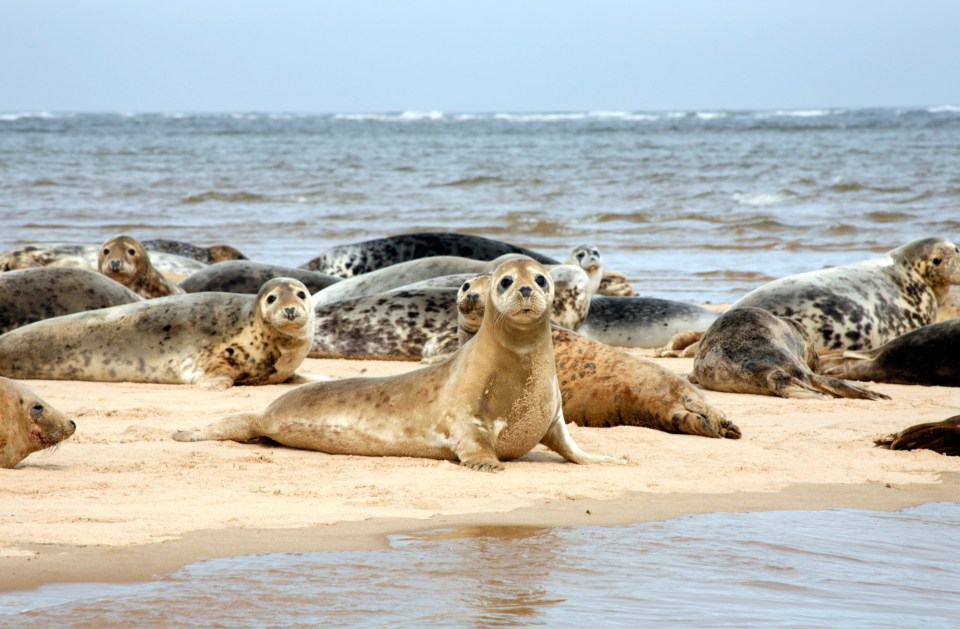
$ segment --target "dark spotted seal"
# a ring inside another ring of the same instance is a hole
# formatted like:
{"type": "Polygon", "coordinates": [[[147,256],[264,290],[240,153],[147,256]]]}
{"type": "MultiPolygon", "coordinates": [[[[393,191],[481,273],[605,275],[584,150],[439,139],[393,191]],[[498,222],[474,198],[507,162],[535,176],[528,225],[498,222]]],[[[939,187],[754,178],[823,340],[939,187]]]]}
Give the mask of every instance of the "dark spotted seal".
{"type": "Polygon", "coordinates": [[[758,307],[800,323],[812,337],[818,350],[848,349],[853,350],[875,348],[900,335],[934,321],[940,301],[944,299],[951,285],[960,284],[960,251],[952,242],[938,238],[927,238],[912,241],[891,251],[883,257],[851,265],[829,268],[787,277],[769,283],[754,290],[733,304],[731,308],[758,307]]]}
{"type": "Polygon", "coordinates": [[[960,386],[960,319],[952,319],[943,322],[931,324],[904,334],[873,350],[846,351],[841,354],[825,355],[822,360],[825,373],[841,378],[900,384],[914,384],[932,386],[960,386]]]}
{"type": "Polygon", "coordinates": [[[676,301],[643,297],[618,297],[596,296],[591,300],[588,316],[578,332],[590,338],[613,346],[653,348],[664,346],[674,335],[685,332],[703,332],[718,318],[717,313],[695,305],[676,301]]]}
{"type": "Polygon", "coordinates": [[[221,244],[206,246],[199,246],[188,242],[164,239],[151,239],[141,241],[144,248],[151,253],[160,252],[172,254],[196,260],[205,264],[212,264],[232,260],[248,260],[248,257],[232,246],[221,244]]]}
{"type": "Polygon", "coordinates": [[[262,285],[268,280],[280,277],[290,277],[303,283],[314,294],[342,280],[341,278],[302,269],[255,262],[243,260],[221,262],[207,267],[180,282],[180,287],[188,293],[207,292],[223,292],[253,294],[258,293],[262,285]]]}
{"type": "Polygon", "coordinates": [[[29,454],[52,447],[74,434],[77,425],[33,393],[29,388],[12,380],[0,376],[0,468],[13,468],[29,454]]]}
{"type": "Polygon", "coordinates": [[[289,380],[308,353],[313,334],[313,313],[307,288],[292,278],[279,278],[266,282],[257,296],[222,293],[178,295],[39,321],[0,336],[0,375],[26,379],[117,381],[176,384],[191,383],[205,389],[225,389],[235,384],[274,384],[289,380]]]}
{"type": "Polygon", "coordinates": [[[526,255],[544,264],[558,264],[556,260],[522,247],[474,235],[449,232],[424,232],[403,234],[351,244],[335,246],[320,253],[317,257],[301,266],[306,269],[343,277],[352,277],[405,261],[432,256],[457,256],[488,261],[509,253],[526,255]]]}
{"type": "Polygon", "coordinates": [[[884,395],[836,378],[818,374],[819,368],[818,356],[808,335],[801,326],[792,320],[776,316],[760,308],[738,308],[724,313],[711,325],[700,341],[689,380],[707,389],[730,392],[780,396],[786,398],[816,398],[841,397],[876,400],[889,398],[884,395]]]}
{"type": "Polygon", "coordinates": [[[925,423],[913,426],[894,434],[879,438],[874,441],[875,446],[896,450],[928,449],[949,456],[960,456],[960,415],[938,422],[925,423]]]}
{"type": "Polygon", "coordinates": [[[275,400],[265,411],[234,414],[203,429],[177,432],[172,437],[179,441],[222,440],[249,441],[263,436],[285,445],[329,453],[374,456],[405,456],[458,460],[460,464],[476,470],[494,471],[504,469],[501,462],[521,457],[540,443],[575,463],[625,463],[622,459],[586,453],[570,437],[564,419],[554,361],[549,316],[553,287],[545,268],[530,259],[507,261],[494,272],[485,321],[477,335],[447,361],[396,376],[383,378],[357,378],[303,385],[275,400]]]}
{"type": "Polygon", "coordinates": [[[101,246],[98,261],[98,268],[107,277],[125,286],[139,295],[148,299],[185,293],[177,284],[164,276],[154,268],[146,251],[138,240],[129,236],[121,235],[108,240],[101,246]]]}
{"type": "Polygon", "coordinates": [[[18,270],[0,274],[0,334],[36,321],[69,314],[141,301],[142,298],[125,287],[99,273],[81,268],[59,267],[39,267],[18,270]]]}

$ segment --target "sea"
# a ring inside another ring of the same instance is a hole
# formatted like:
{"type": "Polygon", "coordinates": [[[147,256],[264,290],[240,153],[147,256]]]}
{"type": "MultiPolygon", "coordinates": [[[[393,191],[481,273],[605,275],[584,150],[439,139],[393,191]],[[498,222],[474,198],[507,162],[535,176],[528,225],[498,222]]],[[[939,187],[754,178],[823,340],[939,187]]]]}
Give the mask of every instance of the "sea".
{"type": "MultiPolygon", "coordinates": [[[[624,272],[640,295],[695,302],[729,303],[756,286],[785,275],[868,259],[920,236],[960,237],[960,105],[907,108],[644,112],[151,113],[0,112],[0,251],[33,242],[100,243],[117,234],[234,245],[253,260],[299,267],[326,247],[415,231],[457,231],[500,239],[562,259],[577,244],[597,245],[608,269],[624,272]]],[[[527,626],[814,627],[960,627],[960,502],[927,504],[893,513],[845,510],[705,514],[624,527],[491,528],[390,537],[390,550],[258,555],[204,561],[147,583],[50,585],[30,592],[0,594],[0,627],[239,626],[523,627],[527,626]]]]}

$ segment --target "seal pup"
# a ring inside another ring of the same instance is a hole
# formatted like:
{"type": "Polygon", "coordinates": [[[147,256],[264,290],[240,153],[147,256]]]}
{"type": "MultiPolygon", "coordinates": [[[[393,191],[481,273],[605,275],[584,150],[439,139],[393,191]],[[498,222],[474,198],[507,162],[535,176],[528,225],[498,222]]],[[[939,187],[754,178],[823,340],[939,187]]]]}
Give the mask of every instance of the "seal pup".
{"type": "Polygon", "coordinates": [[[960,414],[942,421],[916,425],[894,434],[878,438],[874,442],[876,446],[896,450],[928,449],[949,456],[960,456],[960,414]]]}
{"type": "Polygon", "coordinates": [[[613,346],[655,348],[665,345],[674,335],[685,332],[703,332],[718,318],[718,313],[699,306],[676,301],[644,297],[617,297],[595,296],[591,301],[589,312],[585,321],[578,331],[585,336],[613,346]]]}
{"type": "Polygon", "coordinates": [[[758,287],[733,304],[731,308],[758,307],[800,323],[813,339],[818,350],[858,350],[878,347],[898,336],[934,321],[941,301],[945,299],[951,285],[960,284],[960,249],[950,241],[939,238],[925,238],[912,241],[894,249],[882,257],[854,264],[824,269],[786,277],[758,287]]]}
{"type": "Polygon", "coordinates": [[[148,299],[184,293],[183,289],[157,271],[150,262],[149,256],[140,242],[133,237],[121,235],[108,240],[101,246],[98,261],[98,268],[107,277],[125,286],[139,295],[148,299]]]}
{"type": "Polygon", "coordinates": [[[60,267],[35,267],[0,273],[0,334],[33,322],[58,316],[142,301],[141,297],[118,283],[96,272],[82,268],[60,267]]]}
{"type": "Polygon", "coordinates": [[[223,440],[246,441],[266,437],[284,445],[335,454],[379,456],[405,456],[458,460],[461,465],[477,470],[502,471],[502,461],[517,459],[540,443],[574,463],[626,463],[623,459],[586,453],[577,446],[566,429],[554,361],[549,316],[554,287],[543,265],[526,259],[506,262],[494,271],[484,322],[477,334],[449,360],[393,377],[348,379],[303,385],[275,400],[264,412],[240,412],[199,430],[179,431],[172,435],[178,441],[223,440]]]}
{"type": "Polygon", "coordinates": [[[302,269],[242,260],[231,260],[211,265],[193,274],[180,282],[179,286],[187,293],[206,292],[221,292],[257,294],[265,281],[280,277],[290,277],[303,283],[313,295],[315,304],[316,293],[342,280],[342,278],[302,269]]]}
{"type": "MultiPolygon", "coordinates": [[[[28,268],[49,266],[86,268],[95,271],[99,271],[98,260],[101,245],[93,245],[62,243],[32,243],[0,253],[0,271],[7,271],[28,268]]],[[[162,252],[154,252],[151,256],[151,262],[156,270],[171,277],[184,278],[208,266],[193,259],[162,252]]]]}
{"type": "Polygon", "coordinates": [[[0,377],[0,468],[13,468],[29,454],[52,447],[74,434],[77,425],[44,401],[25,386],[8,378],[0,377]]]}
{"type": "Polygon", "coordinates": [[[257,296],[223,293],[177,295],[36,322],[0,336],[0,374],[23,379],[79,380],[181,384],[194,384],[203,389],[225,389],[235,384],[259,385],[280,383],[290,379],[309,351],[314,325],[309,292],[303,284],[290,278],[277,278],[264,284],[257,296]]]}
{"type": "Polygon", "coordinates": [[[776,316],[765,310],[757,308],[740,308],[725,311],[701,338],[694,360],[693,370],[687,379],[709,390],[779,396],[786,398],[819,398],[840,397],[876,400],[890,398],[885,395],[836,378],[819,374],[819,360],[812,341],[803,327],[793,320],[776,316]]]}
{"type": "MultiPolygon", "coordinates": [[[[640,426],[675,433],[693,434],[716,438],[740,438],[741,432],[722,412],[711,407],[690,383],[654,363],[637,358],[568,330],[553,326],[551,330],[554,347],[555,363],[561,391],[564,416],[569,421],[586,427],[640,426]]],[[[484,275],[467,280],[458,292],[458,339],[461,346],[476,334],[483,322],[490,277],[484,275]]]]}
{"type": "Polygon", "coordinates": [[[951,319],[946,321],[931,324],[904,334],[873,350],[847,351],[840,354],[826,355],[821,358],[825,373],[840,378],[900,384],[913,384],[931,386],[960,386],[960,319],[951,319]]]}
{"type": "Polygon", "coordinates": [[[300,267],[306,269],[343,277],[352,277],[405,261],[432,256],[457,256],[487,261],[509,253],[525,255],[544,264],[559,264],[555,260],[531,250],[480,236],[450,232],[424,232],[403,234],[350,244],[334,246],[323,251],[316,257],[300,267]]]}
{"type": "Polygon", "coordinates": [[[140,241],[144,248],[150,252],[162,252],[193,259],[208,265],[231,260],[249,260],[248,257],[232,246],[221,244],[206,246],[199,246],[188,242],[164,239],[151,239],[140,241]]]}

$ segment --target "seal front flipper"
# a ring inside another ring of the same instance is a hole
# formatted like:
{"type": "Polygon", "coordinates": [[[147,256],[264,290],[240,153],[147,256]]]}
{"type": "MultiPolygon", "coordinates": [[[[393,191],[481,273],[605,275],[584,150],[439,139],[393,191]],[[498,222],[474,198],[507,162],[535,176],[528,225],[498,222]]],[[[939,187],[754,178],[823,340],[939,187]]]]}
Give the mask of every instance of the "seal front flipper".
{"type": "Polygon", "coordinates": [[[585,452],[574,442],[568,431],[562,412],[558,412],[555,418],[540,443],[559,454],[569,461],[580,464],[601,463],[625,464],[629,461],[624,457],[615,457],[585,452]]]}
{"type": "Polygon", "coordinates": [[[473,418],[471,423],[473,430],[459,436],[454,447],[454,453],[457,457],[461,466],[480,471],[494,472],[503,471],[505,468],[498,458],[493,444],[502,426],[495,426],[493,431],[497,434],[491,435],[480,418],[473,418]]]}
{"type": "Polygon", "coordinates": [[[225,370],[204,373],[195,383],[198,388],[206,390],[226,390],[233,386],[235,381],[235,376],[229,373],[225,370]]]}

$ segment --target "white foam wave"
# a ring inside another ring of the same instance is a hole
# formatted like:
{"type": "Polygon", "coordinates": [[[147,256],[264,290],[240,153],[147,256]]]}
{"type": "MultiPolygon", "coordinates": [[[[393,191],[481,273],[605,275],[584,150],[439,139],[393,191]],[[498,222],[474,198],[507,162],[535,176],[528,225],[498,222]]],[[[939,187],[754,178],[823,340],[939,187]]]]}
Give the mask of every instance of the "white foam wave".
{"type": "Polygon", "coordinates": [[[434,120],[440,120],[444,119],[444,113],[437,111],[424,112],[412,111],[408,111],[397,114],[393,113],[338,113],[333,115],[333,119],[340,120],[369,121],[380,121],[384,122],[434,120]]]}
{"type": "Polygon", "coordinates": [[[746,194],[737,192],[732,195],[733,200],[736,204],[752,207],[765,207],[779,204],[788,199],[791,195],[783,193],[766,193],[746,194]]]}
{"type": "Polygon", "coordinates": [[[960,113],[960,106],[950,105],[943,105],[939,106],[931,107],[927,109],[928,113],[960,113]]]}
{"type": "Polygon", "coordinates": [[[809,118],[844,114],[846,111],[842,109],[812,109],[808,110],[780,110],[761,112],[756,113],[756,118],[786,117],[809,118]]]}
{"type": "Polygon", "coordinates": [[[729,112],[713,112],[705,111],[701,112],[699,111],[694,114],[699,119],[704,120],[708,120],[721,119],[729,117],[729,112]]]}
{"type": "Polygon", "coordinates": [[[51,112],[41,111],[43,112],[32,112],[0,113],[0,121],[16,121],[24,119],[54,119],[66,117],[70,117],[68,115],[60,114],[55,114],[51,112]]]}

